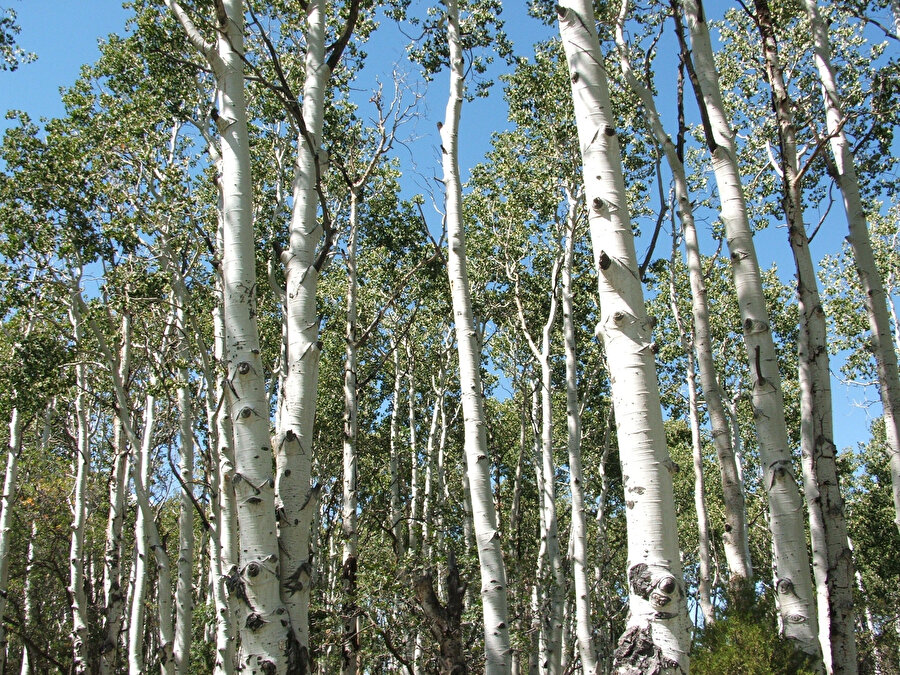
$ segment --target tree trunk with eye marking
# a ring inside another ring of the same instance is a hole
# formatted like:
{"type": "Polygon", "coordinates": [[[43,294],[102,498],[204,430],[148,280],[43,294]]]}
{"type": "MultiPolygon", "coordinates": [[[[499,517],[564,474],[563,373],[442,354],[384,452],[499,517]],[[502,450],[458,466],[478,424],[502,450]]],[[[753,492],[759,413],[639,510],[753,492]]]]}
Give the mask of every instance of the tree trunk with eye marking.
{"type": "Polygon", "coordinates": [[[567,61],[583,162],[584,182],[595,265],[598,269],[598,295],[602,318],[597,328],[606,348],[624,483],[628,537],[630,625],[616,649],[616,673],[652,672],[676,673],[688,671],[689,625],[677,536],[672,479],[673,464],[667,452],[651,337],[651,323],[646,313],[628,209],[618,139],[614,126],[592,3],[581,0],[566,0],[558,5],[559,27],[567,61]]]}
{"type": "Polygon", "coordinates": [[[753,241],[734,143],[734,137],[722,99],[707,26],[701,3],[697,0],[683,0],[682,7],[691,37],[690,54],[679,32],[682,49],[701,112],[721,202],[721,218],[725,227],[742,324],[748,362],[753,381],[751,394],[763,473],[763,485],[767,492],[769,521],[773,542],[776,595],[783,633],[805,652],[820,658],[817,621],[806,540],[802,500],[792,467],[792,455],[786,427],[782,386],[757,257],[753,241]]]}

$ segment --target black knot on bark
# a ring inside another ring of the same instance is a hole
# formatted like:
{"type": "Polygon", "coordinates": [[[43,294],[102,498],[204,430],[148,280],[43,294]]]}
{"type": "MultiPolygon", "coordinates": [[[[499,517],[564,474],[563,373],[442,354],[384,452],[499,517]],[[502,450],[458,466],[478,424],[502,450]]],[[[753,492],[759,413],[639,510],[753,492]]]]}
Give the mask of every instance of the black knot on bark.
{"type": "Polygon", "coordinates": [[[577,83],[580,77],[578,71],[574,72],[573,73],[571,77],[571,82],[573,83],[577,83]]]}
{"type": "Polygon", "coordinates": [[[255,562],[251,562],[247,568],[247,573],[250,578],[255,577],[259,575],[260,571],[260,565],[255,562]]]}
{"type": "Polygon", "coordinates": [[[603,199],[599,197],[595,197],[592,201],[592,206],[595,211],[599,212],[603,209],[604,203],[603,199]]]}
{"type": "Polygon", "coordinates": [[[614,128],[610,126],[606,126],[604,130],[605,135],[609,136],[613,136],[617,133],[616,132],[614,128]]]}
{"type": "MultiPolygon", "coordinates": [[[[259,613],[255,612],[251,612],[247,617],[245,624],[248,629],[252,631],[259,630],[266,622],[259,613]]],[[[275,672],[274,670],[271,672],[275,672]]]]}
{"type": "Polygon", "coordinates": [[[610,267],[612,262],[610,258],[606,252],[601,250],[599,257],[599,265],[600,269],[605,271],[610,267]]]}
{"type": "Polygon", "coordinates": [[[251,368],[250,363],[245,361],[241,361],[238,365],[237,369],[240,374],[246,374],[250,372],[251,368]]]}

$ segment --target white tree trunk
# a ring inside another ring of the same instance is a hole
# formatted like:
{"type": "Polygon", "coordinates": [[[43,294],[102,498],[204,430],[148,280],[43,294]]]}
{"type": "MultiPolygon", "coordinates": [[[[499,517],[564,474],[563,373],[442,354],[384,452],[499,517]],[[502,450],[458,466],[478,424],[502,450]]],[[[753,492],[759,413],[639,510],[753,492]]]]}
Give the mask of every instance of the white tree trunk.
{"type": "Polygon", "coordinates": [[[7,463],[2,495],[0,495],[0,672],[6,673],[8,644],[4,621],[8,591],[9,565],[10,556],[12,521],[12,505],[16,498],[17,490],[18,462],[22,447],[22,437],[23,425],[18,407],[13,407],[9,425],[9,440],[7,448],[7,463]]]}
{"type": "MultiPolygon", "coordinates": [[[[87,398],[89,390],[86,362],[80,358],[76,366],[76,394],[75,399],[76,443],[74,460],[75,480],[72,501],[72,513],[71,540],[69,556],[69,589],[73,622],[73,670],[77,673],[89,672],[88,653],[89,630],[85,589],[84,552],[85,528],[87,516],[86,509],[87,480],[90,469],[90,435],[89,414],[87,398]]],[[[70,318],[74,331],[75,341],[82,349],[86,348],[83,320],[74,300],[70,305],[70,318]]],[[[73,296],[80,294],[80,277],[72,291],[73,296]]]]}
{"type": "Polygon", "coordinates": [[[401,502],[400,469],[399,411],[401,388],[401,376],[399,354],[399,346],[393,337],[391,342],[394,370],[394,383],[390,424],[390,468],[391,490],[391,530],[393,534],[394,553],[397,559],[402,559],[405,552],[403,537],[401,502]]]}
{"type": "Polygon", "coordinates": [[[816,0],[804,0],[810,21],[815,53],[815,60],[822,86],[830,145],[837,176],[836,181],[841,191],[849,229],[848,241],[852,249],[864,297],[871,334],[872,351],[875,358],[886,433],[895,512],[895,523],[900,531],[900,377],[898,371],[897,355],[893,347],[887,305],[887,297],[874,258],[852,150],[843,128],[844,118],[841,108],[842,104],[831,59],[831,49],[827,28],[819,13],[816,0]]]}
{"type": "Polygon", "coordinates": [[[693,325],[693,343],[699,367],[701,384],[710,420],[711,435],[718,459],[725,506],[725,526],[722,538],[725,555],[731,576],[730,583],[733,594],[748,586],[752,577],[748,530],[746,521],[744,495],[730,436],[730,427],[717,378],[713,356],[707,295],[697,234],[684,166],[670,137],[664,130],[652,94],[633,73],[624,34],[624,26],[630,0],[622,0],[616,27],[616,40],[621,68],[629,86],[641,100],[651,129],[658,145],[662,148],[672,172],[679,217],[682,224],[691,289],[693,325]]]}
{"type": "MultiPolygon", "coordinates": [[[[621,162],[592,4],[586,1],[566,0],[558,6],[560,32],[568,63],[580,145],[595,265],[598,270],[598,295],[602,318],[597,328],[607,352],[627,507],[630,610],[629,628],[619,645],[626,648],[636,640],[649,639],[662,661],[661,672],[687,671],[689,643],[687,611],[677,537],[670,459],[667,452],[650,334],[651,324],[646,312],[638,271],[621,162]]],[[[643,658],[619,658],[619,668],[643,668],[643,658]]]]}
{"type": "MultiPolygon", "coordinates": [[[[38,527],[36,519],[32,524],[25,569],[25,578],[23,588],[23,630],[29,630],[34,619],[37,606],[33,578],[33,574],[36,555],[35,549],[38,536],[38,527]]],[[[23,645],[20,675],[32,675],[33,669],[31,662],[31,648],[29,644],[23,645]]]]}
{"type": "Polygon", "coordinates": [[[178,371],[178,386],[177,397],[179,421],[180,454],[179,471],[184,484],[180,497],[177,573],[175,597],[175,632],[173,650],[175,669],[176,673],[187,673],[189,669],[192,632],[193,603],[194,521],[194,504],[187,490],[193,490],[194,456],[192,399],[187,365],[190,361],[191,355],[188,345],[187,323],[185,317],[185,297],[179,290],[183,291],[182,284],[175,284],[176,327],[179,343],[178,356],[181,366],[178,371]]]}
{"type": "Polygon", "coordinates": [[[712,162],[720,197],[721,218],[725,227],[742,324],[749,367],[753,380],[752,396],[763,471],[763,484],[768,494],[769,524],[773,536],[775,581],[778,605],[784,634],[810,655],[820,656],[817,635],[818,631],[805,537],[802,501],[793,471],[790,447],[786,427],[781,379],[742,187],[732,131],[722,99],[707,26],[699,0],[683,0],[684,12],[691,35],[692,53],[699,88],[698,99],[709,118],[707,142],[712,154],[712,162]]]}
{"type": "Polygon", "coordinates": [[[418,554],[419,542],[418,533],[419,529],[419,463],[416,421],[417,391],[415,373],[415,361],[414,348],[411,337],[407,336],[405,341],[408,388],[407,394],[410,464],[410,500],[408,526],[408,545],[407,552],[414,556],[418,554]]]}
{"type": "Polygon", "coordinates": [[[559,305],[556,287],[562,261],[557,259],[554,263],[550,279],[550,304],[546,321],[542,328],[540,345],[536,344],[528,328],[518,280],[518,272],[510,272],[515,282],[514,296],[523,333],[535,359],[540,366],[540,414],[541,418],[540,457],[542,476],[540,507],[543,514],[541,521],[541,544],[546,556],[545,560],[549,577],[537,577],[546,596],[547,612],[542,614],[540,626],[542,651],[539,669],[549,675],[558,675],[562,670],[562,649],[563,617],[565,598],[565,582],[560,552],[556,504],[555,467],[553,452],[552,394],[551,345],[551,334],[559,305]]]}
{"type": "Polygon", "coordinates": [[[853,565],[836,464],[836,447],[833,440],[833,424],[826,320],[819,295],[817,279],[803,219],[803,201],[802,178],[796,143],[793,109],[779,59],[774,25],[767,0],[755,0],[764,56],[779,130],[785,213],[788,221],[789,239],[797,270],[800,327],[798,347],[801,406],[800,434],[804,488],[809,516],[814,575],[818,606],[819,640],[827,673],[856,674],[857,668],[853,590],[853,565]]]}
{"type": "MultiPolygon", "coordinates": [[[[109,487],[109,511],[106,534],[104,587],[105,609],[104,641],[101,647],[100,672],[105,675],[114,673],[117,667],[119,651],[119,638],[124,617],[124,595],[122,584],[123,529],[125,517],[125,497],[127,493],[130,452],[121,422],[116,416],[113,420],[113,445],[115,453],[109,487]]],[[[130,370],[131,332],[131,314],[124,310],[121,323],[121,342],[119,366],[120,377],[127,381],[130,370]]]]}
{"type": "Polygon", "coordinates": [[[272,472],[268,406],[256,315],[255,239],[253,230],[252,185],[243,68],[243,0],[222,0],[216,3],[218,28],[215,44],[206,42],[175,0],[165,0],[197,48],[207,57],[217,80],[217,122],[221,138],[221,178],[223,318],[225,342],[224,362],[227,369],[226,389],[233,428],[235,468],[231,483],[235,492],[240,538],[240,551],[236,577],[232,579],[233,588],[242,588],[240,664],[246,675],[284,673],[297,666],[293,659],[300,658],[294,641],[293,614],[286,612],[280,593],[279,542],[275,518],[275,481],[272,472]]]}
{"type": "Polygon", "coordinates": [[[485,674],[490,675],[503,675],[509,672],[511,660],[507,605],[507,584],[496,511],[493,504],[490,472],[491,464],[487,446],[480,366],[480,356],[466,265],[466,249],[458,159],[458,133],[464,86],[464,62],[460,40],[459,9],[456,0],[446,0],[447,34],[450,68],[450,88],[444,123],[440,131],[443,151],[443,178],[446,194],[446,220],[449,246],[447,262],[457,340],[468,483],[480,571],[481,593],[485,635],[485,674]]]}
{"type": "Polygon", "coordinates": [[[357,252],[359,221],[359,190],[351,190],[349,239],[347,247],[347,263],[348,279],[346,325],[346,353],[344,367],[343,491],[342,510],[343,555],[342,560],[343,601],[342,614],[343,627],[342,668],[343,675],[356,675],[360,667],[359,656],[360,644],[357,599],[358,536],[357,527],[357,439],[358,433],[357,358],[357,252]]]}
{"type": "Polygon", "coordinates": [[[709,523],[706,506],[705,479],[703,469],[703,453],[700,429],[700,419],[693,346],[682,321],[678,305],[675,272],[675,261],[677,257],[677,235],[673,233],[672,258],[669,283],[670,305],[677,328],[683,352],[687,360],[686,377],[688,392],[689,415],[692,445],[692,454],[694,477],[694,502],[698,528],[698,600],[704,619],[704,625],[708,626],[715,622],[715,614],[711,596],[711,577],[709,531],[709,523]]]}
{"type": "Polygon", "coordinates": [[[597,657],[592,635],[591,603],[587,553],[587,530],[585,514],[581,444],[582,432],[577,373],[578,368],[572,280],[579,200],[567,188],[566,192],[568,207],[564,259],[562,270],[562,308],[566,379],[566,398],[567,444],[569,463],[569,485],[572,503],[570,541],[573,581],[574,580],[577,642],[583,674],[592,675],[597,671],[597,657]]]}

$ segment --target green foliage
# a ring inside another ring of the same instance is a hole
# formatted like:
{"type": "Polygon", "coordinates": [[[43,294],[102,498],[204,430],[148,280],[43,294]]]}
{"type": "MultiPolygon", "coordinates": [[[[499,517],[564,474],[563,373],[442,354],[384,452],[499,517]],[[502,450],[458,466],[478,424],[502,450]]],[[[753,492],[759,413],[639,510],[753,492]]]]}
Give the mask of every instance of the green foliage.
{"type": "Polygon", "coordinates": [[[17,17],[13,9],[0,7],[0,71],[15,71],[19,65],[33,61],[37,57],[33,54],[24,52],[16,43],[16,37],[21,33],[21,28],[16,21],[17,17]]]}
{"type": "Polygon", "coordinates": [[[773,603],[769,594],[746,603],[743,609],[735,608],[727,611],[724,617],[699,631],[691,657],[691,673],[697,675],[813,675],[817,672],[809,656],[797,651],[790,642],[781,637],[777,628],[773,603]]]}

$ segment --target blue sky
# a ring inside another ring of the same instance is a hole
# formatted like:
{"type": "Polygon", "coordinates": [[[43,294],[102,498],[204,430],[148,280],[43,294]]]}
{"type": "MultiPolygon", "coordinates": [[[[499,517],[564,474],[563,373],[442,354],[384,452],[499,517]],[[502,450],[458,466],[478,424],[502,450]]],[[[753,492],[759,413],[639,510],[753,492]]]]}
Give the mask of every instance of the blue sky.
{"type": "MultiPolygon", "coordinates": [[[[12,8],[17,12],[22,30],[18,40],[21,47],[38,55],[38,61],[21,67],[15,72],[0,72],[0,110],[20,109],[35,118],[56,116],[63,112],[58,90],[75,82],[81,65],[92,62],[98,56],[97,41],[112,32],[123,32],[128,15],[118,0],[2,0],[2,6],[12,8]]],[[[419,137],[407,154],[401,151],[400,160],[408,165],[414,164],[417,173],[408,188],[423,191],[435,189],[432,177],[439,174],[439,144],[435,123],[443,117],[447,81],[445,72],[428,87],[424,116],[410,132],[419,137]]],[[[464,175],[471,166],[481,160],[488,148],[491,133],[507,127],[505,106],[498,88],[489,99],[464,105],[461,131],[463,138],[461,159],[464,175]]],[[[833,380],[835,438],[839,449],[868,438],[868,418],[881,412],[877,404],[865,408],[861,405],[871,403],[877,392],[844,385],[833,380]]],[[[522,2],[508,2],[505,14],[508,32],[519,53],[527,55],[533,42],[551,36],[552,30],[527,16],[522,2]]],[[[784,280],[792,278],[792,265],[784,228],[771,228],[757,235],[757,247],[764,267],[777,260],[784,280]]],[[[389,86],[391,65],[403,62],[405,39],[395,34],[370,45],[368,52],[384,66],[369,72],[370,79],[380,70],[381,79],[389,86]]],[[[837,251],[847,231],[841,213],[819,233],[811,248],[815,258],[837,251]]],[[[644,249],[638,242],[639,256],[644,249]]],[[[0,129],[9,123],[2,120],[0,129]]]]}

